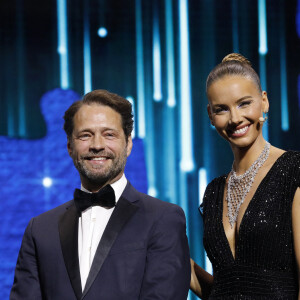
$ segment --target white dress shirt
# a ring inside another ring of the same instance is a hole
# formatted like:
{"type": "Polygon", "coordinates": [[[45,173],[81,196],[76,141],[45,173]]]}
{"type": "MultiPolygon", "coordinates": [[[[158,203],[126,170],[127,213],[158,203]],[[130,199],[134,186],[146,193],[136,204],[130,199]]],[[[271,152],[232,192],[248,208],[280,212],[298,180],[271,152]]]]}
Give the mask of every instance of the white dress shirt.
{"type": "MultiPolygon", "coordinates": [[[[83,211],[79,219],[78,230],[78,243],[79,261],[82,290],[83,292],[86,282],[94,257],[96,251],[101,238],[108,222],[114,209],[115,208],[105,208],[98,206],[93,206],[83,211]]],[[[117,181],[112,184],[111,185],[115,193],[115,199],[117,203],[126,186],[127,180],[124,173],[121,178],[117,181]]],[[[90,192],[82,186],[81,186],[81,191],[90,192]]]]}

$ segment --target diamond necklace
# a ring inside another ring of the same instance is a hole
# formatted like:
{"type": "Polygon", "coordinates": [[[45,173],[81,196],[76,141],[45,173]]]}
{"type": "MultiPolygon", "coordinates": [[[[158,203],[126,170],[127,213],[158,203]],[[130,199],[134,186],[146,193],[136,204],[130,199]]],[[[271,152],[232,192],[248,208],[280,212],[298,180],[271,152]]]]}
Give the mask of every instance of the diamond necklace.
{"type": "Polygon", "coordinates": [[[259,169],[264,163],[267,159],[269,155],[270,149],[270,143],[266,142],[265,146],[259,157],[257,159],[244,174],[238,176],[234,170],[232,165],[231,173],[230,171],[229,176],[226,199],[228,209],[228,213],[227,215],[232,229],[235,222],[236,222],[240,207],[242,204],[254,181],[254,179],[259,169]]]}

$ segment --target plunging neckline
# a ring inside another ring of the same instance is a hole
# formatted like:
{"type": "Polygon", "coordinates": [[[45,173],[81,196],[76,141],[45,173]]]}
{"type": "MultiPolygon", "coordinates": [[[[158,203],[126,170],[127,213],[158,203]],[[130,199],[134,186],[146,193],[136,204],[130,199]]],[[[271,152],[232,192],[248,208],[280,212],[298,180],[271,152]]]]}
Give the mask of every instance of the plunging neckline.
{"type": "Polygon", "coordinates": [[[236,227],[235,236],[235,257],[233,254],[227,237],[226,234],[223,222],[224,200],[224,196],[226,184],[226,181],[229,174],[223,177],[223,181],[221,187],[220,185],[221,193],[221,209],[219,210],[221,215],[221,225],[223,234],[226,241],[226,244],[231,255],[231,257],[234,263],[236,262],[237,258],[239,240],[240,240],[242,226],[244,222],[244,218],[248,216],[246,215],[254,204],[252,203],[256,201],[257,196],[262,188],[263,184],[264,185],[265,181],[267,181],[270,176],[272,170],[278,163],[282,158],[289,151],[286,151],[278,157],[273,164],[261,181],[257,187],[245,210],[241,220],[240,225],[238,229],[238,231],[236,227]]]}

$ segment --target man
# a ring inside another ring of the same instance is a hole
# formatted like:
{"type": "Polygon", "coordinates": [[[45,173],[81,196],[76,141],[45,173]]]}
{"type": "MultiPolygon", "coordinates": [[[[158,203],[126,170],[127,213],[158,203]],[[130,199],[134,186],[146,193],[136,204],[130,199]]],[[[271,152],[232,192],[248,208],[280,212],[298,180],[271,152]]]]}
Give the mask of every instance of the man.
{"type": "Polygon", "coordinates": [[[79,299],[130,300],[139,299],[186,300],[190,281],[190,265],[184,213],[178,206],[151,197],[135,190],[125,177],[124,170],[127,158],[130,154],[132,146],[131,132],[133,125],[131,104],[124,98],[103,90],[96,90],[85,95],[83,99],[72,104],[64,115],[68,151],[80,175],[81,183],[81,190],[75,189],[74,199],[31,220],[25,232],[17,263],[14,282],[9,299],[45,299],[66,300],[79,299]]]}

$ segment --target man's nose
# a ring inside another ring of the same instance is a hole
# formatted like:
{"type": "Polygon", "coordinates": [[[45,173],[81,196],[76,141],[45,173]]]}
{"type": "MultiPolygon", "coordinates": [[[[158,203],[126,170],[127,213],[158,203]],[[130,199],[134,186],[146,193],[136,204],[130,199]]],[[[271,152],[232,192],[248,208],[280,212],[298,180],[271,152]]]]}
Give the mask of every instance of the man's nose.
{"type": "Polygon", "coordinates": [[[104,138],[100,135],[94,135],[93,139],[91,141],[90,147],[91,149],[99,151],[105,148],[105,142],[104,138]]]}

